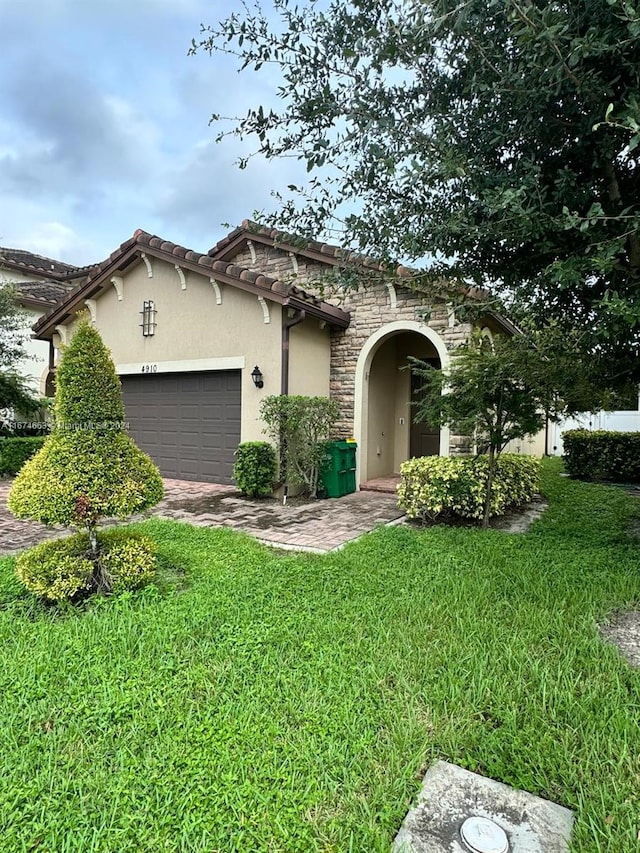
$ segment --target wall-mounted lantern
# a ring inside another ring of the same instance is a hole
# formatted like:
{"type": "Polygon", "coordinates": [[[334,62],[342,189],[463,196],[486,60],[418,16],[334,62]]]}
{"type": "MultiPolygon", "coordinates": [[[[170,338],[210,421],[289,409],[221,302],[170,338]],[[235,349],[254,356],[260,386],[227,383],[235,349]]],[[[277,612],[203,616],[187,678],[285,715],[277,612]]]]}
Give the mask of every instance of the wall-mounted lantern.
{"type": "Polygon", "coordinates": [[[146,337],[154,335],[155,331],[156,323],[155,319],[156,313],[155,303],[151,300],[143,301],[143,309],[141,313],[142,317],[142,322],[140,325],[142,329],[142,334],[146,337]]]}
{"type": "Polygon", "coordinates": [[[263,375],[258,366],[256,365],[251,373],[251,377],[256,388],[263,388],[264,384],[263,375]]]}

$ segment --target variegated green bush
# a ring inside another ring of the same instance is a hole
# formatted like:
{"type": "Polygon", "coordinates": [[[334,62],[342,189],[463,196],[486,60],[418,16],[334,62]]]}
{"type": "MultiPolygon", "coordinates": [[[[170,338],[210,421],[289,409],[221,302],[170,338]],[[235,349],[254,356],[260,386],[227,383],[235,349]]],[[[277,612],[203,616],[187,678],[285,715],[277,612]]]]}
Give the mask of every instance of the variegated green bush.
{"type": "Polygon", "coordinates": [[[27,589],[43,600],[50,603],[71,599],[89,591],[92,585],[93,563],[88,557],[89,542],[87,534],[78,534],[71,537],[42,543],[20,554],[16,561],[16,575],[27,589]]]}
{"type": "MultiPolygon", "coordinates": [[[[101,547],[102,533],[97,533],[100,519],[106,517],[124,518],[156,504],[163,496],[162,478],[153,461],[137,447],[126,431],[120,384],[113,362],[98,332],[86,319],[82,319],[64,352],[58,369],[53,431],[45,440],[44,446],[26,463],[17,476],[9,494],[8,507],[18,518],[30,518],[49,524],[60,524],[86,531],[89,545],[84,556],[94,566],[88,589],[106,592],[114,589],[113,576],[125,577],[129,571],[131,580],[140,574],[140,563],[147,559],[133,546],[119,549],[117,572],[112,572],[103,556],[105,549],[101,547]],[[123,563],[130,557],[132,562],[130,572],[123,563]]],[[[45,553],[46,563],[38,574],[41,579],[50,576],[56,555],[61,559],[61,571],[73,573],[73,567],[66,556],[54,550],[45,553]]],[[[48,594],[38,593],[51,600],[73,596],[68,583],[62,586],[54,579],[48,594]]],[[[34,560],[42,553],[37,551],[34,560]]]]}
{"type": "Polygon", "coordinates": [[[118,592],[136,589],[151,581],[155,574],[157,548],[153,540],[146,536],[133,534],[116,530],[112,530],[102,534],[101,539],[101,552],[100,559],[105,573],[111,578],[111,591],[118,592]]]}
{"type": "MultiPolygon", "coordinates": [[[[16,561],[16,574],[27,589],[47,603],[52,603],[81,599],[96,591],[96,580],[88,533],[80,533],[72,536],[42,543],[20,554],[16,561]]],[[[110,591],[117,592],[135,589],[150,581],[154,577],[156,566],[156,545],[150,538],[140,534],[113,529],[101,532],[98,557],[102,577],[108,578],[110,591]]]]}
{"type": "Polygon", "coordinates": [[[131,438],[123,431],[101,434],[90,431],[55,432],[47,438],[45,444],[23,467],[12,486],[8,501],[9,510],[18,518],[29,518],[49,524],[55,523],[86,529],[102,517],[126,517],[153,505],[163,498],[163,485],[159,472],[150,458],[139,450],[131,438]]]}
{"type": "MultiPolygon", "coordinates": [[[[473,457],[437,457],[433,456],[414,458],[401,465],[401,481],[398,488],[399,504],[411,519],[434,520],[441,516],[451,515],[480,520],[483,516],[488,468],[488,458],[484,455],[473,457]]],[[[503,515],[510,507],[524,504],[530,501],[537,490],[540,465],[540,460],[532,457],[504,454],[496,460],[496,472],[493,484],[490,512],[491,516],[503,515]]]]}

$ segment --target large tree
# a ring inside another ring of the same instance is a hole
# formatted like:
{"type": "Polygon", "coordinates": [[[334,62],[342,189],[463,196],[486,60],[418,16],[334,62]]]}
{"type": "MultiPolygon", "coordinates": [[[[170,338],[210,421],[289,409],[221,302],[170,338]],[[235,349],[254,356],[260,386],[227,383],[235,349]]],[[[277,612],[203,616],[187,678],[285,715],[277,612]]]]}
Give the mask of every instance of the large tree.
{"type": "Polygon", "coordinates": [[[26,355],[24,346],[26,335],[25,331],[26,317],[17,306],[15,289],[9,284],[1,284],[0,289],[0,409],[13,415],[17,413],[28,415],[37,411],[40,405],[29,387],[27,379],[19,372],[19,365],[26,355]]]}
{"type": "Polygon", "coordinates": [[[222,126],[221,132],[255,139],[255,151],[268,158],[296,156],[306,162],[310,177],[300,196],[284,201],[277,220],[287,231],[318,233],[341,218],[344,241],[365,251],[420,264],[436,279],[441,274],[491,287],[512,305],[581,330],[585,349],[601,355],[607,381],[640,380],[640,162],[640,9],[628,0],[377,0],[335,0],[328,4],[305,0],[294,6],[286,0],[273,0],[274,11],[251,6],[204,31],[192,48],[237,54],[242,69],[276,68],[281,74],[278,104],[260,106],[222,126]]]}

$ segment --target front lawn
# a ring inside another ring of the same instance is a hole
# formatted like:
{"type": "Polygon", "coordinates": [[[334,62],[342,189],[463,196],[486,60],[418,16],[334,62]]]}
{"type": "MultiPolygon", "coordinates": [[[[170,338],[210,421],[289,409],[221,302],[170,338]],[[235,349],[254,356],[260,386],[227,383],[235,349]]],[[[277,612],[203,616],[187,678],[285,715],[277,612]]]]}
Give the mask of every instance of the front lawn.
{"type": "Polygon", "coordinates": [[[80,610],[46,610],[17,588],[11,559],[0,560],[0,850],[46,853],[114,851],[285,853],[321,851],[387,852],[428,764],[440,757],[576,809],[574,851],[638,851],[640,823],[640,677],[597,634],[596,619],[640,600],[639,545],[626,533],[637,505],[622,490],[570,482],[553,463],[546,466],[545,489],[551,508],[526,536],[464,528],[384,528],[337,553],[323,557],[274,552],[239,534],[156,520],[141,525],[159,544],[165,567],[162,583],[141,593],[92,601],[80,610]]]}

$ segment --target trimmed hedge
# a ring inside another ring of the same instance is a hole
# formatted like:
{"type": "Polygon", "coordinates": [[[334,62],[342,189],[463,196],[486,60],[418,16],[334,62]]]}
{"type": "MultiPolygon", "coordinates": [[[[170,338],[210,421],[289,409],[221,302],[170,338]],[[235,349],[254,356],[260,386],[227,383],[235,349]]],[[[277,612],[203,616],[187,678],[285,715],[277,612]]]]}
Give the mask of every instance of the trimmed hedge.
{"type": "Polygon", "coordinates": [[[17,518],[29,518],[49,524],[61,524],[94,531],[100,517],[127,517],[157,504],[163,497],[163,482],[159,471],[149,456],[142,452],[125,430],[120,384],[112,359],[98,332],[85,318],[80,321],[69,345],[65,347],[56,375],[56,395],[54,407],[54,428],[40,449],[21,469],[13,484],[8,500],[8,508],[17,518]]]}
{"type": "MultiPolygon", "coordinates": [[[[455,458],[430,456],[412,459],[400,465],[401,481],[398,487],[399,506],[406,511],[409,518],[433,521],[439,517],[454,516],[476,519],[483,518],[488,464],[488,456],[455,458]]],[[[510,507],[528,503],[537,491],[540,466],[540,460],[532,457],[509,454],[504,454],[497,459],[491,504],[491,516],[503,515],[510,507]]]]}
{"type": "Polygon", "coordinates": [[[44,446],[26,463],[14,481],[8,500],[8,508],[17,518],[29,518],[49,524],[62,524],[66,526],[87,527],[95,524],[100,517],[114,517],[123,518],[157,504],[163,497],[163,483],[159,472],[152,460],[138,449],[133,440],[125,432],[97,433],[92,430],[73,432],[55,432],[46,438],[44,446]]]}
{"type": "Polygon", "coordinates": [[[0,476],[17,474],[23,466],[25,462],[29,459],[44,445],[45,437],[6,437],[0,439],[0,476]]]}
{"type": "Polygon", "coordinates": [[[240,491],[250,497],[266,497],[271,495],[273,491],[273,485],[276,479],[276,470],[277,466],[274,448],[267,442],[255,441],[241,443],[235,452],[236,459],[233,470],[233,477],[240,491]]]}
{"type": "Polygon", "coordinates": [[[562,434],[564,449],[564,459],[567,472],[574,478],[590,481],[597,480],[606,480],[630,482],[640,482],[640,432],[591,431],[584,429],[569,430],[562,434]]]}
{"type": "MultiPolygon", "coordinates": [[[[96,591],[94,581],[94,565],[90,557],[90,546],[88,533],[79,533],[72,536],[42,543],[20,554],[16,561],[16,573],[18,578],[28,590],[48,603],[75,600],[86,597],[96,591]]],[[[114,592],[136,589],[152,579],[156,568],[156,545],[150,538],[139,533],[119,530],[110,530],[99,533],[99,560],[103,570],[110,580],[110,589],[114,592]]]]}

